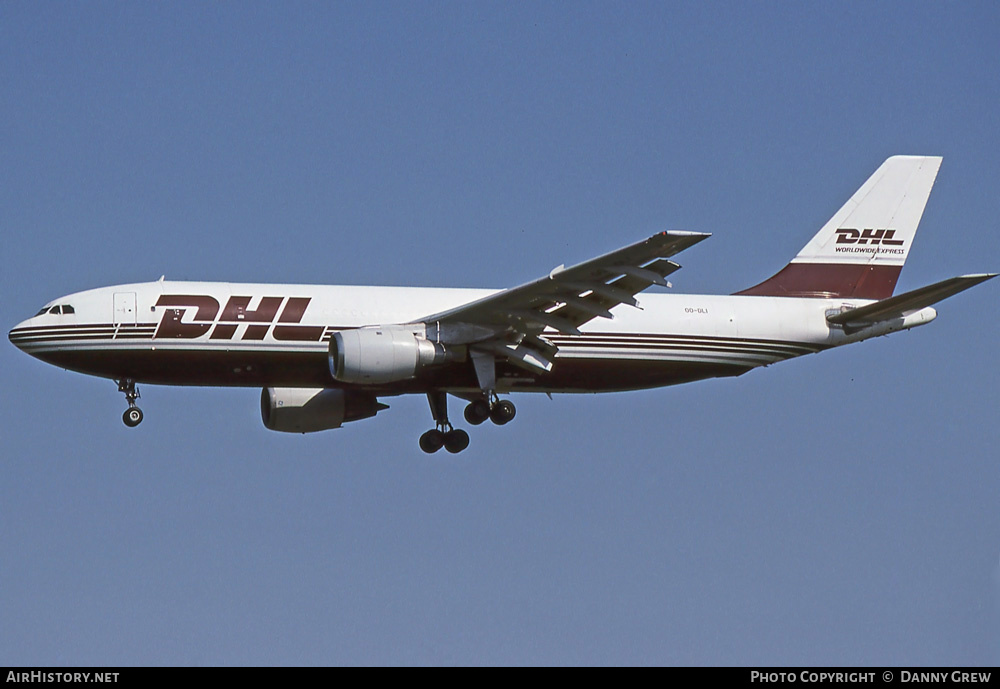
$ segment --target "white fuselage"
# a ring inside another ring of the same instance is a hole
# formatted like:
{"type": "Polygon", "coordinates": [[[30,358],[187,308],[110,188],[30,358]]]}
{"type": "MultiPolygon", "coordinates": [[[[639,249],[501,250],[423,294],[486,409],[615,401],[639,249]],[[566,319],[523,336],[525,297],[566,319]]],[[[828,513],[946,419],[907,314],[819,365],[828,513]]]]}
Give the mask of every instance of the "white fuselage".
{"type": "MultiPolygon", "coordinates": [[[[339,330],[382,324],[418,323],[429,314],[440,313],[494,293],[490,290],[398,287],[329,286],[160,281],[103,288],[72,294],[51,302],[49,306],[71,306],[72,313],[42,313],[19,324],[10,334],[11,341],[27,353],[62,367],[104,377],[162,384],[313,387],[344,387],[330,373],[327,356],[331,335],[339,330]]],[[[849,334],[825,320],[830,312],[866,304],[866,300],[644,293],[637,296],[638,308],[624,305],[613,308],[614,319],[597,318],[580,328],[580,336],[546,332],[544,336],[559,348],[554,368],[549,373],[505,365],[497,371],[497,390],[578,392],[648,388],[716,376],[737,375],[755,367],[930,322],[936,314],[931,308],[849,334]]],[[[471,363],[462,360],[428,368],[411,380],[374,390],[380,395],[441,389],[455,391],[478,389],[471,363]]]]}

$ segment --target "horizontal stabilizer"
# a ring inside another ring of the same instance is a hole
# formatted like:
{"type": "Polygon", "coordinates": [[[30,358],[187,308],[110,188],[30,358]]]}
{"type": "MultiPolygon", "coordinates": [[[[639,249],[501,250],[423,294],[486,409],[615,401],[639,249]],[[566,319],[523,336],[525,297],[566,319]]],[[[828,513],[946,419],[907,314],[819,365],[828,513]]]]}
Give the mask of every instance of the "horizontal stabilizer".
{"type": "Polygon", "coordinates": [[[977,274],[957,277],[946,280],[864,306],[844,311],[827,317],[830,323],[840,325],[873,323],[903,317],[921,309],[925,308],[996,276],[996,274],[977,274]]]}

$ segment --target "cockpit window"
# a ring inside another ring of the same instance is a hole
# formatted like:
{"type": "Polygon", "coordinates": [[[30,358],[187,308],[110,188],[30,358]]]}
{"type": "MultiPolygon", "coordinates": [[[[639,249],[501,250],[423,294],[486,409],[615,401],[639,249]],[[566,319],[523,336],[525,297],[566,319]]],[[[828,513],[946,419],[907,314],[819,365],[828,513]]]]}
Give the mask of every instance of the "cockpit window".
{"type": "Polygon", "coordinates": [[[69,314],[75,314],[75,309],[72,305],[66,304],[61,305],[47,306],[42,308],[36,315],[36,317],[47,313],[52,315],[69,314]]]}

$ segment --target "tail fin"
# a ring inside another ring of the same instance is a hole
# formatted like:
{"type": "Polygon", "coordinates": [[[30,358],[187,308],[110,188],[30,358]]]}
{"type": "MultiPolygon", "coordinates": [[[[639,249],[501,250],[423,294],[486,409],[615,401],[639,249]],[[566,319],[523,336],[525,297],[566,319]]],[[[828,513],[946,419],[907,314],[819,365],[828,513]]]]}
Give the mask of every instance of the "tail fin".
{"type": "Polygon", "coordinates": [[[786,267],[764,282],[736,294],[742,295],[808,297],[837,297],[867,299],[885,299],[892,295],[943,158],[930,156],[893,156],[886,160],[867,181],[825,225],[786,267]]]}

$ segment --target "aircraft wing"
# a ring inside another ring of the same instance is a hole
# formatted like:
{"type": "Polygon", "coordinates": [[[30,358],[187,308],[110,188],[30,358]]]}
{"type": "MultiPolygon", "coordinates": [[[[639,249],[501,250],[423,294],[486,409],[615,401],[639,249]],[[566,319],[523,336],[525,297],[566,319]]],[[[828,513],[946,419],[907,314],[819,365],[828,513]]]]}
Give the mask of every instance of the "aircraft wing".
{"type": "Polygon", "coordinates": [[[556,347],[540,336],[547,326],[564,334],[579,334],[579,326],[595,318],[612,318],[611,309],[622,304],[637,305],[635,295],[654,284],[667,285],[664,278],[680,268],[670,257],[710,236],[705,233],[668,231],[571,267],[557,266],[545,277],[418,320],[436,327],[440,341],[475,345],[481,351],[487,351],[528,367],[549,370],[556,347]]]}
{"type": "Polygon", "coordinates": [[[860,307],[846,310],[827,317],[828,322],[841,325],[866,325],[880,321],[903,317],[958,293],[996,276],[996,274],[977,274],[956,277],[860,307]]]}

